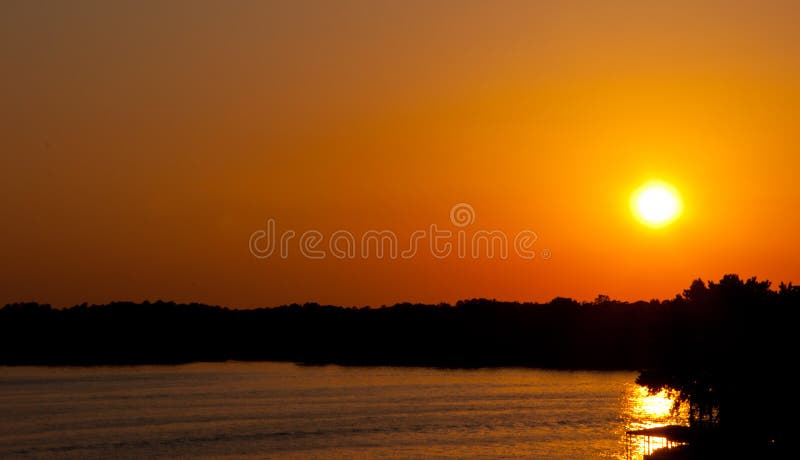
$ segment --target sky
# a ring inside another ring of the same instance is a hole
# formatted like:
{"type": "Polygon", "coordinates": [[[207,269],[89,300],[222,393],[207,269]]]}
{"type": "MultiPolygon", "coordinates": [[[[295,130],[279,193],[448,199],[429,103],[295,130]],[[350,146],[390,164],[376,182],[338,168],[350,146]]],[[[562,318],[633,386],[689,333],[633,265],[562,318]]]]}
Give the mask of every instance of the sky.
{"type": "Polygon", "coordinates": [[[672,298],[697,277],[714,280],[729,272],[786,282],[800,280],[799,151],[800,89],[800,9],[796,2],[482,1],[165,1],[4,1],[0,5],[0,280],[0,304],[32,300],[60,306],[121,300],[167,300],[250,307],[309,302],[376,306],[401,302],[447,302],[476,297],[543,302],[560,295],[587,301],[602,293],[623,300],[672,298]],[[664,228],[643,227],[629,210],[630,195],[642,184],[656,178],[677,188],[685,208],[679,219],[664,228]],[[426,233],[413,257],[382,258],[358,245],[370,230],[396,234],[402,252],[416,230],[426,233]],[[458,253],[460,231],[467,243],[480,231],[501,233],[512,247],[507,258],[458,253]],[[451,235],[452,254],[441,258],[428,249],[433,227],[451,235]],[[285,256],[264,251],[270,219],[278,237],[292,231],[285,256]],[[338,258],[329,243],[344,232],[353,236],[355,256],[338,258]],[[311,230],[321,239],[311,259],[299,240],[311,230]],[[519,233],[535,236],[523,257],[513,247],[519,233]],[[456,205],[469,219],[457,221],[456,205]]]}

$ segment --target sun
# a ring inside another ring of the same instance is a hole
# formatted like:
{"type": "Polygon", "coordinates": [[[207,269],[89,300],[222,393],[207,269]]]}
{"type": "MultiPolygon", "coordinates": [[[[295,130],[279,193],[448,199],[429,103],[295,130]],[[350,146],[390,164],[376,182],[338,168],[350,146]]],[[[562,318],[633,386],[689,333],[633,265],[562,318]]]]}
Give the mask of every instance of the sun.
{"type": "Polygon", "coordinates": [[[682,200],[676,188],[665,182],[658,180],[651,180],[644,184],[634,192],[631,198],[631,208],[635,217],[644,225],[654,228],[661,228],[673,222],[681,215],[683,208],[682,200]]]}

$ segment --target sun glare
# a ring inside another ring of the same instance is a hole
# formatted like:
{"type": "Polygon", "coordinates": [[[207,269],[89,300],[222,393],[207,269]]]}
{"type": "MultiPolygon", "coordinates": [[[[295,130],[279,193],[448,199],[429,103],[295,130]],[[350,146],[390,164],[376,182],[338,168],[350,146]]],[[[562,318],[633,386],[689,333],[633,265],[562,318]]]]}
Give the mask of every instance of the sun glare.
{"type": "Polygon", "coordinates": [[[643,387],[638,396],[638,410],[644,415],[650,418],[659,419],[669,416],[673,407],[674,402],[664,390],[659,393],[649,394],[643,387]]]}
{"type": "Polygon", "coordinates": [[[654,180],[646,183],[634,192],[631,199],[631,204],[632,210],[637,219],[643,224],[650,227],[657,228],[663,227],[675,221],[680,215],[682,211],[682,203],[679,194],[675,188],[669,184],[661,181],[654,180]]]}

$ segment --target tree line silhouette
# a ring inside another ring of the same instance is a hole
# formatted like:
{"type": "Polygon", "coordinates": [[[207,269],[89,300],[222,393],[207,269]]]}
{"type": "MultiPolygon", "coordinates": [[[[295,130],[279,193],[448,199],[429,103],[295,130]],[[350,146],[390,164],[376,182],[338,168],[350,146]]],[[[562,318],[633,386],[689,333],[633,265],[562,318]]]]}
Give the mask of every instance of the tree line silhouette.
{"type": "Polygon", "coordinates": [[[502,366],[589,369],[646,369],[657,368],[712,369],[726,366],[730,359],[749,367],[773,364],[787,347],[794,345],[797,309],[800,304],[800,287],[787,284],[771,291],[769,282],[727,275],[718,283],[696,280],[683,293],[668,301],[622,302],[599,296],[593,303],[558,297],[547,303],[524,303],[477,299],[460,301],[453,305],[400,304],[378,308],[325,306],[314,303],[255,309],[235,309],[197,304],[115,302],[105,305],[79,305],[63,309],[35,303],[8,304],[0,310],[0,364],[130,364],[233,360],[272,360],[314,363],[409,365],[457,367],[502,366]]]}
{"type": "Polygon", "coordinates": [[[655,391],[666,388],[691,407],[693,423],[710,422],[724,428],[724,432],[742,434],[742,430],[759,443],[785,444],[789,438],[789,417],[798,414],[793,390],[800,287],[782,283],[774,290],[769,282],[727,274],[718,283],[695,280],[687,290],[667,301],[620,302],[601,295],[591,303],[558,297],[547,303],[522,303],[480,299],[460,301],[454,305],[399,304],[380,308],[348,308],[311,303],[245,310],[195,304],[117,302],[105,305],[78,305],[64,310],[34,303],[8,304],[0,310],[0,365],[72,365],[178,363],[196,361],[251,360],[289,361],[306,364],[387,365],[453,367],[516,366],[570,369],[619,369],[642,370],[638,382],[655,391]]]}

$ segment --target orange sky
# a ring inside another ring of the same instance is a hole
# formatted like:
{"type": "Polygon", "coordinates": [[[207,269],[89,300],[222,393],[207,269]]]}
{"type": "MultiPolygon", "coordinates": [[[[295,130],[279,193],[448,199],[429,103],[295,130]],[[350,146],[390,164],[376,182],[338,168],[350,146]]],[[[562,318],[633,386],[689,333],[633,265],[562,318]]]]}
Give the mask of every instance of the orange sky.
{"type": "Polygon", "coordinates": [[[65,305],[81,302],[158,299],[254,307],[308,301],[353,305],[451,301],[474,297],[544,301],[558,295],[590,300],[600,293],[627,300],[673,297],[697,277],[716,279],[729,271],[779,281],[800,281],[799,203],[800,9],[795,2],[233,2],[34,2],[25,0],[0,3],[0,211],[0,303],[29,300],[65,305]],[[393,230],[404,243],[411,232],[434,225],[455,231],[448,217],[452,205],[463,202],[472,205],[477,219],[466,230],[536,231],[535,251],[550,251],[550,259],[435,258],[424,252],[410,260],[342,259],[308,260],[295,251],[286,258],[255,259],[248,250],[248,237],[273,217],[280,231],[393,230]],[[629,214],[628,195],[652,177],[668,181],[681,191],[686,209],[681,219],[663,230],[643,227],[629,214]]]}

